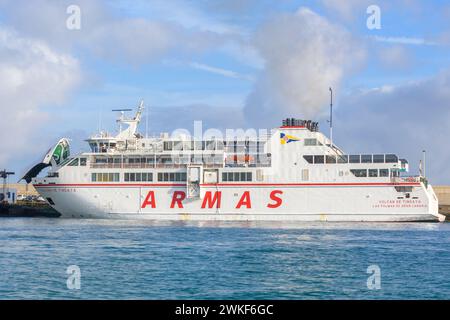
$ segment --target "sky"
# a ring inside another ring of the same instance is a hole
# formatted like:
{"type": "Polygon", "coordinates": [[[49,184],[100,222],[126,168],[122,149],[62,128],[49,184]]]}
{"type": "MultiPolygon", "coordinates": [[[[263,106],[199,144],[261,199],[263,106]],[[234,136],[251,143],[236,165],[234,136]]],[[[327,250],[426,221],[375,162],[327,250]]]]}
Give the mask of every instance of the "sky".
{"type": "Polygon", "coordinates": [[[71,0],[0,0],[0,168],[16,171],[17,177],[37,161],[61,137],[70,137],[73,153],[87,148],[83,139],[100,130],[116,131],[114,108],[135,108],[143,98],[147,109],[139,131],[154,134],[179,128],[192,129],[194,120],[203,120],[203,128],[270,128],[279,126],[282,118],[291,117],[319,120],[323,133],[328,135],[329,87],[334,91],[333,137],[335,143],[348,153],[394,153],[410,161],[411,174],[417,174],[422,151],[426,150],[428,176],[432,184],[450,184],[450,60],[450,3],[446,1],[394,0],[280,0],[276,1],[258,0],[135,0],[131,1],[71,0]]]}

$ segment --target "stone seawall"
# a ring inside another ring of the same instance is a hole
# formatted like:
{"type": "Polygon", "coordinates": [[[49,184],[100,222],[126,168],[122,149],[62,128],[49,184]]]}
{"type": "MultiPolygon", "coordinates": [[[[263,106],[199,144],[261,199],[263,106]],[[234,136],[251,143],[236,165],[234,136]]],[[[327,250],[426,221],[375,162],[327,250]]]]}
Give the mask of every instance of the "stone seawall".
{"type": "Polygon", "coordinates": [[[439,212],[445,214],[448,218],[450,215],[450,186],[433,186],[433,188],[438,198],[439,202],[439,212]]]}

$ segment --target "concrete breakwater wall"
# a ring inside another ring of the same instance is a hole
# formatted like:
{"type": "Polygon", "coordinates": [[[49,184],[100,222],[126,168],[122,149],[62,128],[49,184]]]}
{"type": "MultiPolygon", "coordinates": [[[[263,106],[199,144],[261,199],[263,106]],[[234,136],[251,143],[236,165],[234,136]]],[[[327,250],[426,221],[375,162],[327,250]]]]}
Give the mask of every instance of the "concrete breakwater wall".
{"type": "Polygon", "coordinates": [[[438,198],[439,202],[439,211],[444,214],[446,214],[448,218],[450,214],[450,186],[433,186],[433,188],[438,198]]]}

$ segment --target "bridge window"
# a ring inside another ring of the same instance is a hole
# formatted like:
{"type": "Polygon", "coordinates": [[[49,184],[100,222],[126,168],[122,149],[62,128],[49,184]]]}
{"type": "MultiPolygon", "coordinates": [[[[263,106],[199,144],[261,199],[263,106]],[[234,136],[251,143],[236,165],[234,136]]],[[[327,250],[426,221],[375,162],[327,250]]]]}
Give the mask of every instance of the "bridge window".
{"type": "Polygon", "coordinates": [[[361,163],[372,163],[372,155],[361,155],[361,163]]]}
{"type": "Polygon", "coordinates": [[[399,177],[400,176],[400,172],[397,170],[391,170],[391,176],[394,177],[399,177]]]}
{"type": "Polygon", "coordinates": [[[383,154],[381,155],[373,155],[373,163],[384,163],[384,156],[383,154]]]}
{"type": "Polygon", "coordinates": [[[338,155],[337,158],[337,163],[344,164],[348,163],[348,155],[338,155]]]}
{"type": "Polygon", "coordinates": [[[367,169],[351,169],[350,172],[356,177],[367,177],[367,169]]]}
{"type": "Polygon", "coordinates": [[[194,142],[192,141],[183,141],[183,150],[189,151],[187,150],[193,150],[194,146],[194,142]]]}
{"type": "Polygon", "coordinates": [[[396,155],[392,154],[386,154],[386,163],[397,163],[398,161],[398,157],[396,155]]]}
{"type": "Polygon", "coordinates": [[[60,165],[62,167],[68,164],[73,158],[67,158],[67,159],[63,161],[60,165]]]}
{"type": "Polygon", "coordinates": [[[78,166],[79,164],[79,159],[77,158],[75,159],[71,162],[67,165],[69,166],[78,166]]]}
{"type": "Polygon", "coordinates": [[[95,163],[103,164],[107,163],[107,159],[102,157],[100,158],[96,157],[98,158],[95,158],[95,163]]]}
{"type": "Polygon", "coordinates": [[[382,177],[389,177],[389,169],[380,169],[379,172],[379,176],[382,177]]]}
{"type": "Polygon", "coordinates": [[[87,162],[87,159],[85,158],[80,158],[80,166],[86,166],[87,162]]]}
{"type": "Polygon", "coordinates": [[[206,141],[206,150],[215,150],[215,146],[216,144],[214,140],[210,141],[206,141]]]}
{"type": "Polygon", "coordinates": [[[164,144],[163,149],[164,147],[164,151],[171,151],[173,149],[173,145],[172,141],[165,141],[164,144]]]}
{"type": "Polygon", "coordinates": [[[369,177],[378,177],[378,169],[369,169],[369,177]]]}
{"type": "Polygon", "coordinates": [[[89,145],[91,149],[91,151],[95,153],[98,152],[98,147],[97,143],[89,143],[89,145]]]}
{"type": "Polygon", "coordinates": [[[329,164],[336,164],[336,156],[332,155],[327,155],[326,158],[326,163],[329,164]]]}
{"type": "Polygon", "coordinates": [[[174,141],[173,144],[173,150],[181,151],[183,149],[183,145],[182,141],[174,141]]]}
{"type": "Polygon", "coordinates": [[[306,161],[310,164],[313,164],[314,160],[313,162],[314,156],[310,155],[304,155],[303,157],[305,160],[306,161]]]}
{"type": "Polygon", "coordinates": [[[362,162],[360,160],[360,155],[350,155],[349,158],[349,163],[358,163],[362,162]]]}
{"type": "Polygon", "coordinates": [[[326,158],[322,155],[317,155],[315,156],[314,157],[314,163],[317,164],[323,164],[325,159],[323,158],[326,158]]]}

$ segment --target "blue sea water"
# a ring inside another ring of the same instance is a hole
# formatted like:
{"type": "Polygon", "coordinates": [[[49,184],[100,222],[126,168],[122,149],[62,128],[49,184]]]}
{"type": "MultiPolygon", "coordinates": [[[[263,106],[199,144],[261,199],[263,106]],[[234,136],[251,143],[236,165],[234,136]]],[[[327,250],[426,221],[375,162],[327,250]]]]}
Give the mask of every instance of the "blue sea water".
{"type": "Polygon", "coordinates": [[[0,220],[0,299],[450,299],[450,224],[429,223],[389,224],[308,223],[293,225],[272,225],[194,223],[190,224],[174,223],[159,224],[139,221],[35,219],[8,218],[0,220]],[[74,264],[80,268],[80,290],[68,289],[66,268],[74,264]],[[372,273],[367,273],[367,267],[377,265],[380,271],[380,289],[369,289],[367,282],[372,273]]]}

